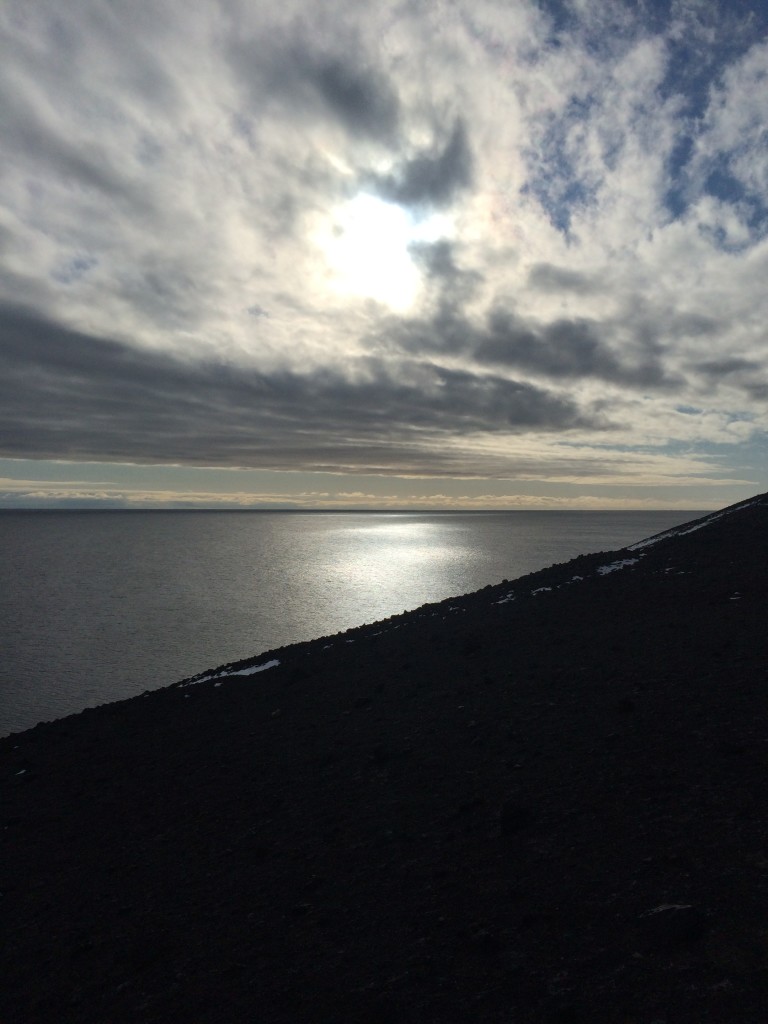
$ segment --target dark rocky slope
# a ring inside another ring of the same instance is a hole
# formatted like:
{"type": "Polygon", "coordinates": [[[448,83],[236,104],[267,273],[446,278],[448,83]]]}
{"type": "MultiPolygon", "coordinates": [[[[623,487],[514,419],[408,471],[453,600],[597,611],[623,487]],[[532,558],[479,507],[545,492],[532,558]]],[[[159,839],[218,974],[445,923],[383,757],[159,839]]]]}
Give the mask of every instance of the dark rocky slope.
{"type": "Polygon", "coordinates": [[[592,556],[356,631],[261,656],[281,664],[257,675],[201,679],[38,727],[0,742],[7,855],[2,887],[6,937],[0,1019],[8,1024],[43,1022],[390,1022],[599,1022],[629,1024],[763,1023],[768,1011],[768,616],[768,494],[709,518],[700,529],[681,528],[653,544],[592,556]],[[637,560],[601,574],[601,566],[637,560]]]}

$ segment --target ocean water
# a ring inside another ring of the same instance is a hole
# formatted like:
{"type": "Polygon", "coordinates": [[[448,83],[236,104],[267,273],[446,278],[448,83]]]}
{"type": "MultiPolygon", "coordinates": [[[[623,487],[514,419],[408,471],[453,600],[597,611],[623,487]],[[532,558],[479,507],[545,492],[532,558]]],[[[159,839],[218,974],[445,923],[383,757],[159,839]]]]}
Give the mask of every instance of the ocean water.
{"type": "Polygon", "coordinates": [[[290,643],[312,639],[519,576],[587,552],[613,550],[696,517],[697,512],[635,512],[525,511],[476,513],[189,512],[187,511],[0,511],[0,735],[168,684],[206,669],[290,643]]]}

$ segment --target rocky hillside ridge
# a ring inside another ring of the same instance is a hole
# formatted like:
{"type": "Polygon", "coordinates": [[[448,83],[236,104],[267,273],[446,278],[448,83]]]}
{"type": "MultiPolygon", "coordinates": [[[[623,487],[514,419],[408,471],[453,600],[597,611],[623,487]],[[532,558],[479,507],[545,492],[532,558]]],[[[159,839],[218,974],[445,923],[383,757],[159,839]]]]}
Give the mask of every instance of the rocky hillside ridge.
{"type": "Polygon", "coordinates": [[[379,1022],[595,1022],[635,1024],[763,1023],[768,1002],[768,800],[764,781],[768,748],[768,495],[762,495],[620,551],[593,555],[329,638],[266,653],[127,701],[88,711],[0,740],[7,853],[2,887],[7,936],[0,1018],[9,1021],[379,1022]]]}

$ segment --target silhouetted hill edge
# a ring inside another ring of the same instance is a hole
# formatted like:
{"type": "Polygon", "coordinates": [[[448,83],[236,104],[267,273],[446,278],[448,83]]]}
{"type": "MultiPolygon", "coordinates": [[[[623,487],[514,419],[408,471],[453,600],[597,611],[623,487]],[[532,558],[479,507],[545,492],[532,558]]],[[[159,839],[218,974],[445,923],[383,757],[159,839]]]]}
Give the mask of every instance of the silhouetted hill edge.
{"type": "Polygon", "coordinates": [[[763,494],[619,551],[591,555],[332,637],[268,652],[123,702],[103,706],[0,740],[7,858],[2,887],[7,937],[0,1017],[3,1021],[392,1022],[467,1020],[507,1022],[763,1022],[768,1001],[768,820],[766,795],[768,495],[763,494]]]}

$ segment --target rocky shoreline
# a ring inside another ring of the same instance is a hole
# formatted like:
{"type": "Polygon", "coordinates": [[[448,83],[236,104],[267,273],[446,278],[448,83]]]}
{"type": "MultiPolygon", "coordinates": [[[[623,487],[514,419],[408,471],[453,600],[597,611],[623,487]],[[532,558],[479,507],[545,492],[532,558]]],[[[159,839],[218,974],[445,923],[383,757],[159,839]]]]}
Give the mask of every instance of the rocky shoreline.
{"type": "Polygon", "coordinates": [[[296,645],[0,740],[6,866],[1,890],[7,933],[0,1015],[4,1022],[308,1022],[593,1022],[645,1024],[763,1023],[768,999],[768,810],[765,782],[768,709],[768,495],[762,495],[642,545],[595,555],[322,640],[296,645]]]}

